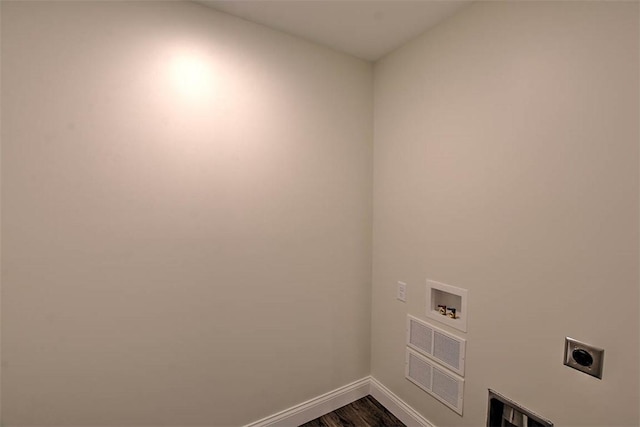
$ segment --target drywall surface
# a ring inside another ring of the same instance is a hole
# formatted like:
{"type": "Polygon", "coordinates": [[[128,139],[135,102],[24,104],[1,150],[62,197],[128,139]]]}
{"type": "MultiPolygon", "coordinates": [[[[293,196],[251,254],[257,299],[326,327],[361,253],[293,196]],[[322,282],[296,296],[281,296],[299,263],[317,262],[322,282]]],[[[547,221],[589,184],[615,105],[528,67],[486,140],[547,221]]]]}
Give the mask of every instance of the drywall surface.
{"type": "Polygon", "coordinates": [[[152,2],[2,2],[2,386],[4,425],[237,425],[250,422],[369,375],[372,119],[372,65],[189,2],[152,2]]]}
{"type": "Polygon", "coordinates": [[[372,335],[372,375],[438,426],[484,425],[489,387],[563,426],[638,425],[638,174],[639,14],[637,2],[477,2],[375,65],[374,232],[372,335]],[[405,323],[407,312],[425,320],[425,282],[427,278],[468,289],[468,333],[459,335],[467,338],[466,383],[463,418],[443,406],[404,378],[405,323]],[[565,335],[605,348],[604,378],[599,380],[562,365],[565,335]],[[395,299],[397,280],[407,283],[407,305],[395,299]]]}

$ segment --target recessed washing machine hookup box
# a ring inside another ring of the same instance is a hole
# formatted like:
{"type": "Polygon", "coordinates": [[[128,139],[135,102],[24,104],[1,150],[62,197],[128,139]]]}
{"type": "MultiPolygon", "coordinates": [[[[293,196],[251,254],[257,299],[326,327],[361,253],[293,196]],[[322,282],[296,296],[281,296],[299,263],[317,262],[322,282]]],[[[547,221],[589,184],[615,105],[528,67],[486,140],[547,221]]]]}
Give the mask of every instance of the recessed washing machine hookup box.
{"type": "Polygon", "coordinates": [[[426,315],[432,319],[450,326],[463,332],[467,332],[467,290],[431,280],[427,279],[426,300],[426,315]]]}

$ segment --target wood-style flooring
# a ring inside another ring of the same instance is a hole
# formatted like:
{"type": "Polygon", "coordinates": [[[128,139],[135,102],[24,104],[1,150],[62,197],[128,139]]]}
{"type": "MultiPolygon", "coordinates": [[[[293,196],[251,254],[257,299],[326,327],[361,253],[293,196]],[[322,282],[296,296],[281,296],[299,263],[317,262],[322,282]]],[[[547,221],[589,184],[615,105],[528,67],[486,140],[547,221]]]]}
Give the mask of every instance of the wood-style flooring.
{"type": "Polygon", "coordinates": [[[363,398],[300,426],[301,427],[406,427],[403,423],[392,414],[370,395],[363,398]]]}

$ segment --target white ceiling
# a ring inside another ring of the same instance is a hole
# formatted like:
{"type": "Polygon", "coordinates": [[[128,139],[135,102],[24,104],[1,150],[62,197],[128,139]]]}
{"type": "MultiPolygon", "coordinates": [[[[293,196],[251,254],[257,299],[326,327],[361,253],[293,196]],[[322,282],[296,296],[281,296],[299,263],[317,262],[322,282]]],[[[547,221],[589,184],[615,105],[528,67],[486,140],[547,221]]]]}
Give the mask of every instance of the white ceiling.
{"type": "Polygon", "coordinates": [[[426,0],[375,0],[201,0],[197,3],[315,42],[369,61],[376,60],[450,16],[471,2],[467,1],[449,0],[434,1],[426,0]]]}

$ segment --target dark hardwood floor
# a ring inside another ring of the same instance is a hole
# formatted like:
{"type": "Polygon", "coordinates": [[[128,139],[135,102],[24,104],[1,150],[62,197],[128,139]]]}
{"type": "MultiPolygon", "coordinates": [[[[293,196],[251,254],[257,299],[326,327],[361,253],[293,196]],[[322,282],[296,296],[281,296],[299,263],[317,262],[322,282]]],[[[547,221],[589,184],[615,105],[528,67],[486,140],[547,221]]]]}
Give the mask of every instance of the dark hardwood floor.
{"type": "Polygon", "coordinates": [[[304,424],[299,427],[406,427],[403,423],[392,414],[370,395],[363,398],[323,416],[304,424]]]}

